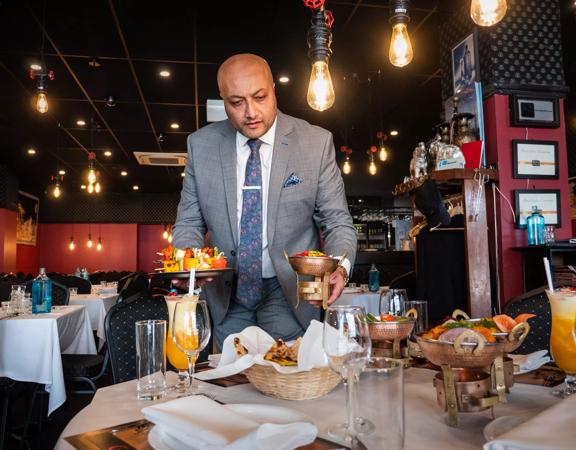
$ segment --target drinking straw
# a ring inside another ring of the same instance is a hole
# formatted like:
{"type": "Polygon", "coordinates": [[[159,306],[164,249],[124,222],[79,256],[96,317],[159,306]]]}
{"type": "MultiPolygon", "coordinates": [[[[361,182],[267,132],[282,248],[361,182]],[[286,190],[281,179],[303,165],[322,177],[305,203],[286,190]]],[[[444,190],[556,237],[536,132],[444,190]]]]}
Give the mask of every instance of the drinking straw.
{"type": "Polygon", "coordinates": [[[554,292],[554,288],[553,286],[551,272],[550,263],[547,257],[543,257],[544,266],[546,274],[546,276],[550,292],[554,292]]]}
{"type": "Polygon", "coordinates": [[[192,296],[194,294],[195,276],[195,268],[191,268],[190,270],[189,289],[188,295],[192,296]]]}

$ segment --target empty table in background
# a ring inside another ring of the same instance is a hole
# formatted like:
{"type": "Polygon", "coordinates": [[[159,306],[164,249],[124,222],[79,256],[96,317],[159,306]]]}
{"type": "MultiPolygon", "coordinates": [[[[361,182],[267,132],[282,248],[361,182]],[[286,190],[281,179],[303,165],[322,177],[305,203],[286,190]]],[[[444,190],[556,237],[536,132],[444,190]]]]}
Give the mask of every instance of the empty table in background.
{"type": "Polygon", "coordinates": [[[365,308],[366,312],[375,315],[379,315],[379,307],[380,293],[387,287],[381,287],[379,292],[372,292],[363,290],[359,288],[346,288],[334,304],[337,305],[344,305],[361,306],[365,308]]]}
{"type": "Polygon", "coordinates": [[[70,298],[69,304],[74,305],[84,305],[87,310],[92,330],[96,331],[99,339],[99,347],[100,349],[105,341],[105,336],[104,325],[105,317],[109,309],[116,303],[118,296],[117,294],[79,294],[75,295],[71,295],[70,298]]]}

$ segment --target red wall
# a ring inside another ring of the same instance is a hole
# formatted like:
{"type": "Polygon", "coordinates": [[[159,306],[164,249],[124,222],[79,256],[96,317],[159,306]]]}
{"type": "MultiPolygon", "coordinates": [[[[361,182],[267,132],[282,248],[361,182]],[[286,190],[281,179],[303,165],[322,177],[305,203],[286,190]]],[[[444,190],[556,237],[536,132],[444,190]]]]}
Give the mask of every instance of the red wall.
{"type": "Polygon", "coordinates": [[[39,271],[38,255],[37,246],[34,246],[18,244],[17,247],[16,262],[17,270],[26,274],[37,274],[39,271]]]}
{"type": "Polygon", "coordinates": [[[16,235],[17,213],[8,209],[0,208],[0,272],[16,272],[17,267],[16,260],[16,253],[17,249],[16,240],[16,235]]]}
{"type": "Polygon", "coordinates": [[[160,267],[160,264],[152,262],[161,258],[155,253],[170,244],[161,237],[164,229],[162,225],[138,225],[138,269],[147,272],[153,272],[155,267],[160,267]]]}
{"type": "MultiPolygon", "coordinates": [[[[487,163],[496,163],[499,171],[499,180],[498,187],[514,207],[514,189],[561,189],[561,214],[562,226],[556,228],[555,235],[556,239],[566,239],[572,236],[570,213],[568,177],[568,169],[563,100],[560,101],[560,127],[556,129],[518,128],[510,126],[509,107],[509,100],[507,95],[494,95],[484,101],[484,109],[486,136],[487,163]],[[552,140],[559,142],[559,180],[529,180],[513,178],[513,158],[512,139],[552,140]]],[[[523,246],[527,244],[526,231],[515,228],[514,220],[506,201],[498,195],[498,214],[499,242],[500,264],[501,298],[504,303],[523,292],[522,262],[521,253],[511,250],[515,246],[523,246]]]]}
{"type": "Polygon", "coordinates": [[[138,250],[138,226],[134,224],[91,224],[91,232],[94,245],[90,250],[86,245],[90,226],[86,224],[39,224],[38,261],[40,267],[45,267],[48,272],[54,271],[58,272],[73,273],[76,267],[86,267],[90,273],[99,270],[126,270],[133,271],[137,270],[138,250]],[[74,251],[69,250],[68,246],[72,233],[77,247],[74,251]],[[102,239],[103,249],[100,253],[95,249],[99,234],[102,239]]]}

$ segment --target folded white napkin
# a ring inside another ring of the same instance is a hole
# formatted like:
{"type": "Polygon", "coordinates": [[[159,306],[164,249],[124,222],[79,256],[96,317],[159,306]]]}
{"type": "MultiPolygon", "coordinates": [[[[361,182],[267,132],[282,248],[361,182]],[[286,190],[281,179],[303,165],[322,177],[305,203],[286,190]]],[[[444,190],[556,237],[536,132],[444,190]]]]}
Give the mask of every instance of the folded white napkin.
{"type": "Polygon", "coordinates": [[[525,355],[519,355],[513,354],[509,355],[512,359],[515,366],[518,366],[518,369],[515,368],[515,373],[519,374],[528,372],[537,369],[551,360],[549,356],[547,356],[548,352],[547,350],[541,350],[525,355]]]}
{"type": "Polygon", "coordinates": [[[279,373],[292,373],[310,370],[315,367],[324,367],[328,365],[327,357],[324,352],[322,343],[323,331],[323,323],[314,320],[310,324],[303,337],[298,351],[298,365],[286,367],[263,359],[266,353],[275,342],[271,336],[259,327],[248,327],[239,333],[229,335],[224,342],[219,364],[216,369],[203,371],[197,374],[196,378],[203,380],[209,380],[233,375],[239,373],[255,364],[273,366],[279,373]],[[242,344],[248,350],[248,354],[238,359],[234,345],[234,337],[239,337],[242,344]]]}
{"type": "Polygon", "coordinates": [[[305,422],[298,422],[287,424],[262,424],[240,415],[204,396],[191,396],[148,407],[142,409],[145,418],[155,424],[158,429],[164,443],[171,449],[186,450],[213,450],[217,449],[236,450],[290,450],[313,442],[317,434],[317,429],[313,424],[305,422]]]}
{"type": "Polygon", "coordinates": [[[574,450],[576,443],[576,403],[576,395],[563,400],[527,421],[500,436],[496,439],[484,445],[484,450],[574,450]]]}

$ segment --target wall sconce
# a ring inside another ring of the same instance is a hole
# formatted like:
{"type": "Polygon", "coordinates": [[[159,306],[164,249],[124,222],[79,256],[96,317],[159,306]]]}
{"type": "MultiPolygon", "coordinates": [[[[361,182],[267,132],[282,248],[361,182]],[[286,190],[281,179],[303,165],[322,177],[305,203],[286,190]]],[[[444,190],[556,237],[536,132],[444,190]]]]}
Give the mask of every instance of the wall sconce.
{"type": "Polygon", "coordinates": [[[304,5],[312,10],[312,16],[311,25],[307,33],[308,51],[308,55],[312,63],[311,73],[307,95],[307,101],[309,106],[313,109],[319,111],[324,111],[333,106],[335,99],[335,94],[328,64],[332,53],[331,47],[332,39],[331,27],[334,20],[332,13],[324,9],[325,0],[304,0],[304,5]]]}

